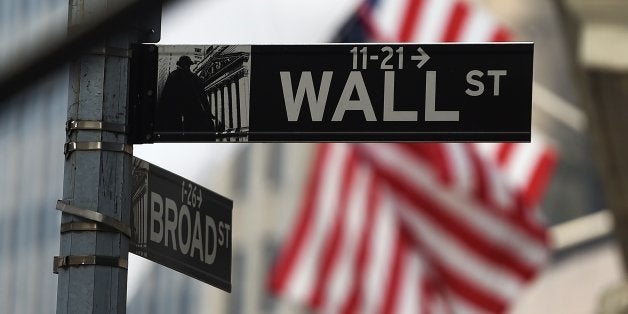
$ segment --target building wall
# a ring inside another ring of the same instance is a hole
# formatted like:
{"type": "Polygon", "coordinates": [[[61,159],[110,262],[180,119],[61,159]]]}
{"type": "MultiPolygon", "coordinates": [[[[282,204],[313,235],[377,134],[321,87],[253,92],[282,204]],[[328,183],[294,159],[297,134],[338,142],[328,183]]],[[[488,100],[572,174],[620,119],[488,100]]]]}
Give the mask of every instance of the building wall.
{"type": "Polygon", "coordinates": [[[229,296],[210,287],[205,289],[209,295],[215,296],[206,303],[209,308],[219,300],[224,303],[221,309],[226,313],[296,313],[296,309],[275,300],[265,289],[266,277],[281,243],[282,237],[290,229],[294,214],[298,211],[301,194],[313,152],[313,144],[293,144],[274,143],[270,144],[250,144],[231,160],[226,162],[216,188],[222,194],[232,198],[234,202],[233,215],[233,263],[232,272],[233,292],[229,296]]]}
{"type": "Polygon", "coordinates": [[[55,311],[49,306],[56,304],[56,278],[52,272],[52,257],[58,255],[59,239],[59,214],[54,210],[56,199],[60,198],[63,176],[63,154],[65,110],[67,99],[67,76],[60,73],[33,88],[29,93],[18,96],[8,102],[12,106],[0,112],[0,279],[0,313],[45,313],[55,311]]]}
{"type": "MultiPolygon", "coordinates": [[[[209,183],[216,191],[234,200],[233,249],[234,258],[232,272],[233,293],[227,294],[209,286],[197,291],[199,295],[198,311],[190,313],[306,313],[305,309],[275,298],[267,293],[265,286],[267,274],[284,236],[292,227],[293,216],[299,210],[300,202],[314,147],[310,144],[249,144],[233,158],[224,162],[222,172],[213,183],[209,183]]],[[[617,245],[611,238],[609,233],[612,221],[608,225],[588,237],[582,230],[568,235],[558,231],[567,224],[560,224],[552,227],[553,257],[539,277],[524,290],[520,299],[514,302],[511,313],[594,313],[598,307],[599,299],[607,290],[621,283],[624,275],[617,245]],[[573,240],[566,245],[565,239],[573,240]]],[[[598,229],[597,224],[584,217],[580,227],[586,230],[598,229]]]]}
{"type": "MultiPolygon", "coordinates": [[[[56,199],[60,198],[63,175],[63,148],[68,86],[67,71],[62,70],[31,86],[28,91],[18,95],[0,105],[0,313],[54,313],[56,301],[56,277],[52,272],[52,260],[54,255],[58,255],[59,239],[59,214],[54,210],[56,199]]],[[[52,38],[64,34],[67,17],[67,0],[2,0],[0,6],[0,69],[5,70],[12,64],[27,57],[34,47],[42,42],[41,30],[49,30],[45,33],[52,38]],[[23,21],[35,21],[30,24],[23,21]]]]}

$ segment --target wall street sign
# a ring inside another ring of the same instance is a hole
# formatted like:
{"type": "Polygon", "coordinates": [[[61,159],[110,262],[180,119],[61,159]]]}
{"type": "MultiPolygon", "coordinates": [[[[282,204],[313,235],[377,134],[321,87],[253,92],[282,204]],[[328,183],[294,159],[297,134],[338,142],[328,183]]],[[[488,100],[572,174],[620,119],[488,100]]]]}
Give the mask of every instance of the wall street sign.
{"type": "Polygon", "coordinates": [[[132,79],[135,105],[132,136],[134,143],[204,141],[294,142],[331,141],[530,141],[531,122],[533,43],[503,43],[499,44],[375,44],[196,46],[141,45],[135,49],[132,79]]]}
{"type": "Polygon", "coordinates": [[[229,292],[231,291],[232,211],[232,201],[179,176],[134,157],[133,162],[133,188],[132,235],[130,252],[148,259],[229,292]]]}

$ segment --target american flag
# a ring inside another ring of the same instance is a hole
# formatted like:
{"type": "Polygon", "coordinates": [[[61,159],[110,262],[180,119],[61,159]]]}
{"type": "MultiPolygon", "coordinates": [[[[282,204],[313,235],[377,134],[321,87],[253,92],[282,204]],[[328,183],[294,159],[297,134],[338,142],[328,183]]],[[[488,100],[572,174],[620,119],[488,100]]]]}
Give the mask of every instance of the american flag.
{"type": "MultiPolygon", "coordinates": [[[[533,137],[532,144],[505,143],[483,144],[460,143],[438,144],[322,144],[318,147],[311,175],[304,194],[303,206],[270,274],[269,286],[274,293],[324,313],[504,313],[526,283],[534,277],[546,260],[548,249],[545,229],[538,219],[538,205],[556,159],[554,152],[533,137]]],[[[486,11],[467,2],[447,0],[366,1],[341,33],[343,37],[362,33],[375,40],[428,42],[449,41],[489,41],[510,39],[509,33],[486,11]]]]}
{"type": "Polygon", "coordinates": [[[422,43],[439,42],[485,42],[508,41],[512,39],[510,31],[504,26],[489,12],[483,8],[461,0],[365,0],[354,15],[339,33],[336,41],[361,41],[365,38],[375,41],[386,42],[418,42],[422,43]],[[355,38],[359,33],[362,38],[355,38]]]}

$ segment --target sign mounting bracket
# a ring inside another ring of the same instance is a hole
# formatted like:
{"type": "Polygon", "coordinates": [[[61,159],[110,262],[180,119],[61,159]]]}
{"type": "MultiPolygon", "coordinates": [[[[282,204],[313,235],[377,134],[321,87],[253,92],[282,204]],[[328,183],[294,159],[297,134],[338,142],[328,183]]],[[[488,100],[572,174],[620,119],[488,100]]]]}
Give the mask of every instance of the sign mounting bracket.
{"type": "Polygon", "coordinates": [[[68,204],[60,200],[58,200],[56,204],[56,209],[62,212],[93,221],[115,229],[129,238],[131,237],[131,227],[117,220],[107,216],[95,211],[81,208],[68,204]]]}
{"type": "Polygon", "coordinates": [[[126,133],[126,129],[125,125],[92,120],[68,120],[66,123],[66,134],[69,136],[73,132],[77,130],[84,130],[103,131],[115,133],[126,133]]]}
{"type": "Polygon", "coordinates": [[[59,268],[74,267],[84,266],[91,265],[96,265],[114,267],[118,267],[124,269],[128,269],[128,260],[120,258],[107,256],[87,255],[89,256],[77,256],[72,255],[68,256],[55,256],[54,258],[53,273],[58,274],[59,268]]]}
{"type": "Polygon", "coordinates": [[[75,151],[96,151],[100,150],[104,151],[121,152],[126,153],[132,156],[132,145],[119,143],[107,142],[75,142],[71,141],[64,144],[64,152],[66,159],[69,158],[70,154],[75,151]]]}

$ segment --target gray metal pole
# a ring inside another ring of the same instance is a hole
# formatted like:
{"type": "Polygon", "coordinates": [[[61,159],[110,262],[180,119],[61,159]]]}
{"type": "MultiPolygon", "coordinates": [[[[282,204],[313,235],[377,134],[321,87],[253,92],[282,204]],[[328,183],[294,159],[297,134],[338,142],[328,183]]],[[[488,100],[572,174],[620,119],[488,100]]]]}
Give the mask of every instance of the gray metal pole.
{"type": "MultiPolygon", "coordinates": [[[[125,145],[126,135],[116,128],[127,125],[127,116],[130,36],[124,33],[105,39],[84,53],[70,65],[70,88],[68,110],[68,120],[77,121],[77,130],[69,132],[64,173],[63,202],[77,208],[85,216],[106,216],[128,226],[130,219],[130,203],[129,195],[131,175],[131,150],[125,145]],[[101,121],[109,125],[98,131],[98,124],[90,121],[101,121]]],[[[128,259],[129,239],[123,234],[101,223],[96,223],[92,220],[80,218],[65,211],[62,217],[60,255],[55,261],[58,271],[57,313],[126,313],[127,274],[126,263],[128,259]]],[[[69,28],[71,32],[98,15],[103,13],[115,0],[70,0],[69,28]]]]}

